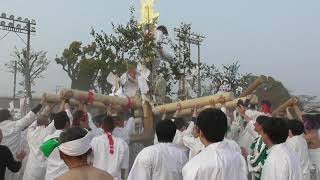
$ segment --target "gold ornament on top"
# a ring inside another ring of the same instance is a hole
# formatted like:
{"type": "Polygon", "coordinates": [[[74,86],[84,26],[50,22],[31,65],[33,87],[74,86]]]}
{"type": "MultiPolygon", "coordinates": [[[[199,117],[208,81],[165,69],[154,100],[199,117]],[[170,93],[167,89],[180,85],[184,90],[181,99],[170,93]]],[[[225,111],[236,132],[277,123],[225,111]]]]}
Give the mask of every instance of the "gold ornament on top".
{"type": "Polygon", "coordinates": [[[159,17],[159,13],[155,11],[154,7],[155,1],[156,0],[141,0],[141,5],[140,10],[141,15],[140,24],[147,25],[147,24],[151,24],[159,17]]]}

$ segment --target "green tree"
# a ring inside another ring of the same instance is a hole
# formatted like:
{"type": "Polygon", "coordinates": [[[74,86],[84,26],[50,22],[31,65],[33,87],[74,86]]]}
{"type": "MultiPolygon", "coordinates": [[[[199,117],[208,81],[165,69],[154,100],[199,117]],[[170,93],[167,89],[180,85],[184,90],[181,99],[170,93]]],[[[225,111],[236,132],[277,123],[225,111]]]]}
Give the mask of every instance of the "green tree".
{"type": "Polygon", "coordinates": [[[96,49],[97,47],[95,43],[92,43],[86,46],[82,46],[82,43],[78,41],[75,41],[70,44],[68,48],[65,49],[61,57],[56,57],[55,62],[63,67],[62,68],[68,75],[71,80],[71,88],[75,89],[84,90],[88,90],[94,87],[94,82],[98,74],[100,67],[101,62],[99,58],[99,53],[96,49]]]}

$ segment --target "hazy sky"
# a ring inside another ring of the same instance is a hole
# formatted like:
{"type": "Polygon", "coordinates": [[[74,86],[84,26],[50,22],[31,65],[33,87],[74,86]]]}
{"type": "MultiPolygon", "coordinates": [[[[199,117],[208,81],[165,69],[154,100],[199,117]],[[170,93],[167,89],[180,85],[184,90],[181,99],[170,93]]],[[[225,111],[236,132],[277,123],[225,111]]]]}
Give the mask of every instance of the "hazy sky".
{"type": "MultiPolygon", "coordinates": [[[[166,26],[171,30],[182,22],[192,23],[193,30],[207,36],[202,47],[202,59],[211,64],[219,64],[228,63],[238,60],[241,65],[241,71],[272,76],[281,81],[296,94],[307,94],[320,95],[320,0],[267,0],[261,1],[251,0],[158,0],[155,7],[160,13],[160,23],[166,26]]],[[[34,18],[37,22],[37,33],[32,38],[32,48],[36,50],[43,50],[48,51],[48,57],[51,61],[49,69],[46,73],[45,78],[37,81],[36,90],[54,92],[57,85],[69,87],[70,81],[66,74],[55,63],[54,59],[56,55],[60,55],[64,49],[74,40],[79,40],[85,43],[91,41],[90,30],[92,26],[98,30],[111,31],[111,22],[124,23],[129,19],[129,8],[132,4],[138,9],[140,0],[31,0],[0,0],[0,13],[14,14],[18,16],[34,18]]],[[[13,75],[7,72],[3,64],[10,60],[14,46],[20,48],[25,45],[14,33],[10,33],[6,38],[0,41],[0,96],[8,96],[12,94],[13,75]]],[[[0,31],[0,38],[5,35],[6,31],[0,31]]]]}

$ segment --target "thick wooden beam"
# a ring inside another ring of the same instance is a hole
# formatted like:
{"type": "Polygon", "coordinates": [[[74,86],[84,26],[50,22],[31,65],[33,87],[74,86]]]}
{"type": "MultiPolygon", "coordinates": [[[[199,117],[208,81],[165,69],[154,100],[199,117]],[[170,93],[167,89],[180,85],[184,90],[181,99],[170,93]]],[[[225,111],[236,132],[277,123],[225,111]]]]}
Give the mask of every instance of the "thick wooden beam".
{"type": "Polygon", "coordinates": [[[215,95],[197,98],[184,101],[177,102],[163,105],[157,106],[155,107],[153,111],[154,115],[160,115],[163,109],[165,109],[167,113],[171,113],[175,111],[178,103],[181,104],[182,109],[189,109],[197,105],[201,106],[205,106],[211,104],[213,103],[211,102],[220,102],[223,100],[224,102],[229,101],[234,99],[234,94],[230,92],[226,92],[228,93],[223,93],[219,95],[215,95]]]}

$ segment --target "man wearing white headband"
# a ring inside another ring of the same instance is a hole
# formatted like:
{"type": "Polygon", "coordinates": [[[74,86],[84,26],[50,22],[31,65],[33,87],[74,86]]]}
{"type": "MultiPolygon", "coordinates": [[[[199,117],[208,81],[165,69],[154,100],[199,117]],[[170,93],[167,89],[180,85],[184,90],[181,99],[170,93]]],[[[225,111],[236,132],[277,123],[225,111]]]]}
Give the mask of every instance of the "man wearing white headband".
{"type": "Polygon", "coordinates": [[[89,180],[93,179],[106,180],[111,180],[114,178],[109,174],[101,170],[95,168],[89,165],[87,161],[87,156],[91,153],[91,148],[90,144],[92,139],[94,135],[92,133],[88,133],[85,129],[78,127],[74,127],[69,129],[68,129],[61,133],[59,140],[60,144],[59,147],[60,157],[65,163],[69,167],[69,171],[56,179],[59,180],[89,180]]]}

